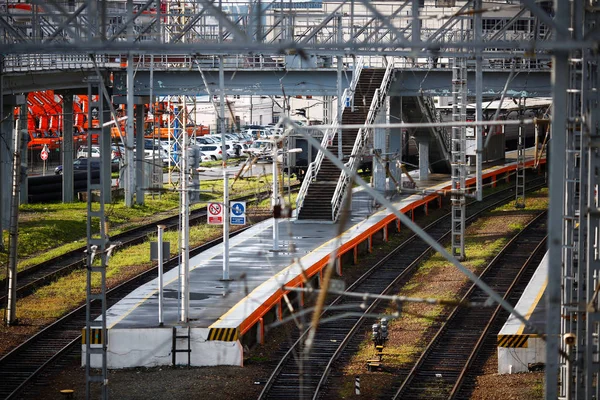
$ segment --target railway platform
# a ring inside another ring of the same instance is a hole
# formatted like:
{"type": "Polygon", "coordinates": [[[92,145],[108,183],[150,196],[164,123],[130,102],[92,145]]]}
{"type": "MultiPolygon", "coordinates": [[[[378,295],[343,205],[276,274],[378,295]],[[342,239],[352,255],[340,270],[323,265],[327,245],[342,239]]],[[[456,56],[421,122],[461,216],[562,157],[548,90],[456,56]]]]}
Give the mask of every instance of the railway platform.
{"type": "MultiPolygon", "coordinates": [[[[318,282],[335,249],[336,273],[343,275],[344,266],[358,261],[359,254],[369,251],[375,242],[387,240],[388,233],[401,229],[398,219],[390,210],[375,208],[368,193],[358,190],[354,192],[351,216],[342,230],[337,224],[305,221],[297,224],[294,218],[262,221],[229,240],[229,264],[231,281],[222,281],[223,257],[223,245],[218,245],[190,259],[190,298],[189,321],[184,324],[179,321],[178,272],[176,267],[164,275],[164,325],[159,327],[158,314],[158,279],[138,288],[107,311],[108,336],[97,341],[91,346],[107,346],[108,368],[148,367],[161,365],[186,364],[197,366],[230,365],[243,366],[244,345],[264,341],[265,326],[288,313],[288,299],[292,307],[302,306],[302,297],[291,292],[285,293],[281,287],[303,286],[306,280],[318,282]],[[274,222],[279,226],[281,251],[274,252],[272,236],[274,222]]],[[[427,189],[427,193],[396,195],[393,206],[405,214],[414,216],[415,211],[427,213],[429,207],[441,205],[445,193],[450,187],[450,176],[431,174],[427,181],[416,181],[418,189],[427,189]]],[[[492,184],[502,179],[511,180],[516,164],[508,157],[506,163],[485,169],[483,174],[484,184],[492,184]]],[[[91,367],[99,367],[101,362],[100,354],[91,354],[91,367]]],[[[475,185],[475,177],[467,179],[467,186],[475,185]]],[[[530,167],[535,162],[528,159],[530,167]]],[[[82,354],[86,346],[82,344],[82,354]]]]}
{"type": "Polygon", "coordinates": [[[497,336],[498,366],[498,373],[503,374],[523,372],[528,372],[541,363],[545,363],[546,349],[545,342],[540,335],[546,332],[546,312],[545,293],[548,277],[548,253],[546,253],[514,309],[536,327],[537,334],[511,314],[497,336]]]}

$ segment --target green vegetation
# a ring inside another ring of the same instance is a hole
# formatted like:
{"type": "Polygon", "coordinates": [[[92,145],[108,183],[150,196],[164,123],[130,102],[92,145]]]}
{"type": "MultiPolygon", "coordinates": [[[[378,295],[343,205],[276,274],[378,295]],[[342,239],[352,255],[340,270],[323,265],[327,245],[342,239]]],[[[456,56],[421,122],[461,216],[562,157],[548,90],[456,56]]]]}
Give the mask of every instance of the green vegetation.
{"type": "MultiPolygon", "coordinates": [[[[54,282],[37,290],[33,295],[19,300],[17,304],[18,318],[22,321],[57,318],[84,302],[86,294],[85,284],[86,280],[86,271],[80,270],[58,279],[54,282]]],[[[149,243],[144,243],[139,245],[129,247],[124,251],[116,250],[110,259],[107,269],[107,282],[114,282],[117,278],[121,279],[131,277],[151,266],[149,243]]],[[[195,246],[219,236],[222,228],[218,226],[203,224],[190,228],[190,246],[195,246]]],[[[178,232],[165,232],[164,237],[165,241],[171,242],[171,256],[176,256],[178,249],[178,232]]],[[[99,286],[99,274],[94,274],[93,287],[99,286]]]]}
{"type": "MultiPolygon", "coordinates": [[[[83,202],[70,203],[28,204],[20,206],[18,255],[19,261],[17,269],[21,270],[85,245],[87,218],[87,204],[83,202]]],[[[146,194],[144,205],[135,205],[130,208],[125,207],[122,199],[106,206],[105,214],[109,222],[109,234],[114,235],[129,229],[176,214],[179,206],[179,193],[167,185],[167,190],[159,194],[146,194]]],[[[260,177],[233,179],[229,180],[231,198],[248,195],[257,194],[256,199],[248,204],[250,214],[254,207],[262,208],[270,206],[270,196],[257,196],[260,191],[270,190],[272,183],[269,177],[260,177]]],[[[190,208],[196,209],[211,201],[222,201],[223,191],[223,180],[218,180],[201,181],[201,201],[190,208]]],[[[0,254],[0,279],[4,279],[9,255],[5,252],[0,254]]],[[[8,248],[8,239],[6,234],[4,238],[5,247],[8,248]]],[[[294,205],[296,196],[292,194],[292,205],[294,205]]],[[[292,180],[290,184],[297,184],[297,180],[292,180]]]]}

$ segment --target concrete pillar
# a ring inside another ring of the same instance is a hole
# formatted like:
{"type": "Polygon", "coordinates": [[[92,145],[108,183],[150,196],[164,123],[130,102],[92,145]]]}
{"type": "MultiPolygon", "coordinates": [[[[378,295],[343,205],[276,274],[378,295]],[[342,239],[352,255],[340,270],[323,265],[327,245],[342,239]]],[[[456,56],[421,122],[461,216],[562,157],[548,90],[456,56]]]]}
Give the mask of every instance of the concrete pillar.
{"type": "Polygon", "coordinates": [[[416,140],[418,144],[419,158],[419,179],[422,181],[428,179],[429,175],[429,138],[424,136],[417,136],[416,140]]]}
{"type": "Polygon", "coordinates": [[[61,162],[63,167],[63,174],[62,178],[63,182],[62,191],[62,199],[63,203],[69,203],[74,201],[74,190],[73,167],[74,152],[73,135],[73,93],[63,94],[63,123],[62,158],[61,162]]]}
{"type": "MultiPolygon", "coordinates": [[[[5,101],[2,110],[0,130],[0,161],[0,187],[4,189],[0,191],[0,233],[8,229],[10,221],[10,209],[12,180],[11,176],[12,170],[12,155],[14,151],[13,144],[14,143],[13,136],[14,120],[13,115],[15,106],[5,101]]],[[[3,233],[0,238],[0,249],[4,248],[3,233]]]]}
{"type": "MultiPolygon", "coordinates": [[[[389,168],[390,172],[389,187],[390,190],[396,190],[394,181],[401,185],[401,170],[400,165],[402,162],[402,128],[390,128],[388,133],[389,137],[388,144],[389,157],[390,161],[389,168]]],[[[389,121],[393,123],[402,122],[400,103],[400,97],[396,96],[389,98],[389,121]]]]}
{"type": "Polygon", "coordinates": [[[136,199],[136,204],[140,205],[144,205],[144,173],[145,169],[144,160],[145,156],[144,149],[144,124],[145,114],[144,105],[136,102],[135,110],[136,142],[136,161],[135,159],[136,167],[135,177],[136,199]]]}
{"type": "MultiPolygon", "coordinates": [[[[28,204],[28,176],[27,178],[28,150],[27,144],[28,140],[28,133],[27,135],[28,126],[27,122],[28,116],[28,109],[26,101],[20,107],[19,117],[20,121],[19,129],[24,132],[22,137],[21,158],[21,177],[20,200],[20,204],[28,204]]],[[[24,99],[28,98],[27,97],[27,93],[24,93],[24,99]]]]}
{"type": "MultiPolygon", "coordinates": [[[[388,153],[386,145],[386,139],[387,133],[385,128],[375,128],[373,131],[373,147],[374,151],[373,164],[373,183],[374,189],[384,192],[386,188],[386,178],[385,163],[388,153]]],[[[385,124],[387,120],[387,102],[384,102],[384,104],[379,111],[375,119],[375,124],[385,124]]]]}
{"type": "Polygon", "coordinates": [[[101,173],[102,194],[105,204],[110,204],[112,201],[112,195],[111,188],[112,184],[111,171],[111,163],[112,159],[111,154],[111,125],[103,126],[104,123],[111,121],[111,117],[110,106],[101,92],[99,94],[101,101],[101,114],[99,114],[99,121],[102,132],[100,136],[100,141],[99,141],[103,167],[101,173]]]}

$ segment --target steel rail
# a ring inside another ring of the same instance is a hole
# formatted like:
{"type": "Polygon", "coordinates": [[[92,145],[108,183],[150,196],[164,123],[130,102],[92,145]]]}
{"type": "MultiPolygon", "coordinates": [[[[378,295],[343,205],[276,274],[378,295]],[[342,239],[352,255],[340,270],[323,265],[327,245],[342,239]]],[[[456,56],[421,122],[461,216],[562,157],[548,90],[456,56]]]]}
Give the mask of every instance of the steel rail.
{"type": "MultiPolygon", "coordinates": [[[[456,383],[449,396],[449,399],[453,399],[457,396],[468,373],[476,357],[480,352],[486,337],[494,324],[497,317],[502,311],[501,307],[497,306],[494,312],[484,330],[484,331],[478,340],[469,358],[459,376],[456,383]]],[[[511,285],[508,289],[506,294],[504,297],[507,301],[513,290],[520,280],[528,267],[539,252],[546,250],[547,235],[538,245],[527,260],[511,285]]]]}
{"type": "MultiPolygon", "coordinates": [[[[2,376],[3,370],[10,361],[18,360],[20,364],[24,364],[30,361],[19,356],[25,351],[34,346],[39,345],[43,342],[46,336],[56,331],[60,332],[62,328],[68,324],[76,324],[79,318],[82,322],[78,326],[84,326],[86,306],[82,305],[40,331],[1,358],[0,359],[0,376],[2,376]]],[[[152,268],[137,275],[107,291],[107,298],[110,305],[115,303],[134,289],[156,277],[157,267],[152,268]]],[[[56,359],[55,353],[40,365],[35,367],[35,370],[29,373],[25,372],[28,376],[24,377],[22,382],[8,395],[7,399],[13,398],[40,372],[49,365],[49,362],[56,359]]],[[[222,238],[219,238],[197,247],[190,251],[190,255],[196,255],[222,242],[222,238]]],[[[75,345],[81,338],[81,333],[71,338],[60,338],[65,340],[66,344],[58,352],[64,353],[67,347],[75,345]]],[[[179,264],[179,257],[175,256],[165,263],[164,268],[165,273],[179,264]]],[[[247,227],[230,234],[235,236],[249,228],[247,227]]],[[[96,312],[93,318],[100,314],[96,312]]]]}
{"type": "MultiPolygon", "coordinates": [[[[296,352],[303,339],[307,334],[309,330],[305,330],[295,342],[290,347],[281,359],[273,371],[260,394],[259,399],[265,399],[283,368],[285,364],[296,352]]],[[[346,291],[352,291],[365,281],[384,265],[393,257],[414,241],[418,239],[418,235],[414,234],[367,271],[350,286],[346,291]]],[[[509,195],[498,200],[479,211],[470,215],[467,221],[471,222],[475,218],[485,211],[511,200],[513,195],[509,195]]],[[[423,229],[429,230],[445,221],[449,218],[450,212],[430,224],[423,229]]],[[[337,304],[342,300],[343,296],[337,296],[322,313],[324,314],[332,307],[337,304]]],[[[415,258],[421,259],[431,251],[431,246],[427,246],[427,248],[419,255],[415,258]]],[[[322,374],[329,374],[329,369],[335,360],[330,358],[327,369],[322,374]]],[[[350,339],[347,335],[340,345],[346,346],[350,339]]],[[[332,357],[337,358],[343,349],[338,348],[332,357]]],[[[535,190],[545,185],[541,184],[534,187],[530,187],[529,190],[535,190]]],[[[318,385],[319,390],[325,380],[322,376],[318,385]]],[[[407,271],[419,262],[415,262],[410,264],[406,269],[407,271]]],[[[498,193],[486,196],[487,199],[498,196],[498,193]]],[[[512,192],[515,188],[508,188],[502,192],[512,192]]],[[[447,237],[450,231],[446,230],[442,237],[447,237]]],[[[356,331],[356,325],[353,325],[352,330],[356,331]]],[[[318,390],[314,394],[314,399],[318,394],[318,390]]],[[[397,278],[394,283],[402,279],[397,278]]]]}
{"type": "MultiPolygon", "coordinates": [[[[394,400],[404,398],[408,389],[418,373],[433,352],[434,348],[439,342],[441,338],[461,310],[461,307],[456,306],[443,324],[439,328],[435,335],[430,341],[428,346],[422,351],[421,355],[401,384],[392,399],[394,400]]],[[[486,273],[490,272],[496,265],[508,252],[513,247],[515,243],[525,235],[529,233],[528,228],[539,222],[541,218],[546,216],[547,212],[544,211],[531,221],[527,225],[524,229],[518,232],[501,250],[488,265],[484,271],[480,274],[480,278],[484,277],[486,273]]],[[[466,294],[461,298],[461,302],[468,301],[469,297],[479,288],[473,283],[466,294]]],[[[527,266],[528,266],[532,258],[531,255],[522,266],[519,273],[519,277],[527,266]]],[[[540,249],[540,243],[537,244],[536,249],[540,249]]],[[[547,235],[540,241],[545,242],[547,235]]],[[[505,292],[503,299],[507,297],[505,292]]],[[[497,306],[495,309],[501,308],[501,306],[497,306]]],[[[513,278],[513,284],[516,282],[513,278]]]]}
{"type": "MultiPolygon", "coordinates": [[[[359,319],[331,358],[316,388],[313,400],[317,399],[322,386],[323,386],[330,372],[334,361],[339,357],[351,338],[362,325],[370,312],[380,304],[381,300],[375,300],[365,311],[363,315],[359,319]]],[[[404,279],[407,273],[412,272],[412,269],[417,267],[428,254],[432,248],[429,248],[410,264],[410,266],[388,285],[379,295],[386,295],[396,285],[404,279]]],[[[504,202],[504,198],[494,204],[469,217],[466,222],[471,222],[482,213],[504,202]]],[[[485,270],[481,274],[482,277],[494,262],[502,255],[500,254],[493,259],[485,270]]],[[[446,240],[450,232],[447,232],[440,241],[446,240]]],[[[380,267],[381,265],[385,265],[385,262],[378,262],[376,267],[380,267]]],[[[385,257],[385,261],[391,257],[391,254],[385,257]]],[[[499,305],[496,312],[502,309],[499,305]]],[[[399,249],[394,249],[393,252],[399,251],[399,249]]],[[[471,291],[477,286],[473,285],[471,291]]],[[[461,302],[466,300],[466,295],[461,302]]],[[[409,239],[414,239],[415,235],[409,239]]],[[[519,274],[521,277],[522,271],[519,274]]],[[[403,243],[402,247],[405,247],[403,243]]]]}

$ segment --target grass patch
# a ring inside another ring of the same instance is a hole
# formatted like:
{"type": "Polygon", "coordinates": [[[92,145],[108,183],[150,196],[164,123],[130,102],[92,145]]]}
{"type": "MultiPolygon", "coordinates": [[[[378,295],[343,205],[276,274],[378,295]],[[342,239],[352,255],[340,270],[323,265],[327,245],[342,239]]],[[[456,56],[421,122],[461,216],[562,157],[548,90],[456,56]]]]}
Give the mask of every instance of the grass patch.
{"type": "MultiPolygon", "coordinates": [[[[17,304],[18,318],[23,321],[58,318],[74,308],[84,303],[86,296],[86,271],[80,270],[58,279],[54,282],[37,290],[34,294],[25,298],[18,300],[17,304]]],[[[149,242],[129,247],[120,252],[117,248],[109,261],[106,273],[107,282],[115,282],[135,275],[151,266],[149,259],[149,242]]],[[[196,246],[221,235],[221,227],[212,225],[200,225],[190,228],[190,246],[196,246]]],[[[164,237],[165,241],[171,242],[171,256],[176,256],[178,249],[178,232],[165,232],[164,237]]],[[[94,274],[93,287],[99,287],[99,274],[94,274]]]]}
{"type": "MultiPolygon", "coordinates": [[[[18,256],[18,271],[22,270],[85,245],[87,222],[87,204],[83,202],[69,203],[27,204],[20,206],[18,256]]],[[[109,234],[114,235],[177,213],[179,208],[179,193],[175,191],[167,191],[157,195],[146,195],[144,205],[137,205],[127,208],[122,201],[106,205],[105,214],[109,224],[109,234]]],[[[265,190],[270,190],[271,180],[264,177],[239,178],[234,184],[233,179],[229,180],[231,198],[249,195],[265,190]]],[[[200,208],[210,201],[223,201],[223,180],[201,181],[201,200],[190,208],[194,209],[200,208]]],[[[3,251],[0,255],[0,279],[5,279],[9,253],[3,251]]],[[[248,205],[248,213],[252,214],[255,207],[259,208],[270,207],[270,196],[248,205]]],[[[296,195],[292,193],[292,205],[295,205],[296,195]]],[[[5,234],[5,248],[8,249],[8,238],[5,234]]],[[[297,180],[292,180],[290,184],[296,184],[297,180]]],[[[97,224],[92,228],[97,230],[97,224]]]]}

